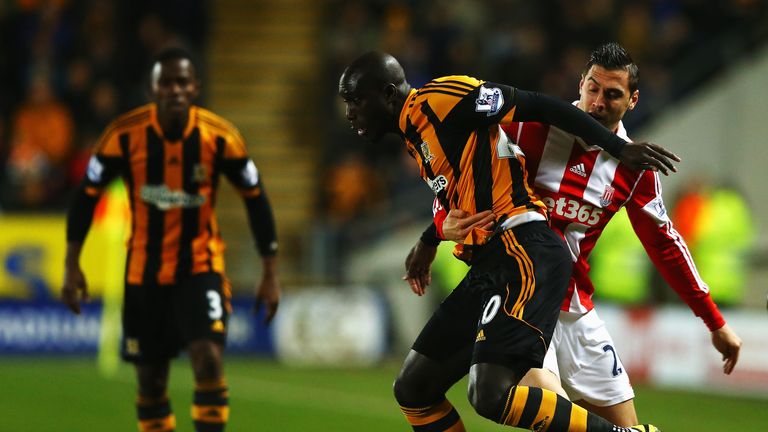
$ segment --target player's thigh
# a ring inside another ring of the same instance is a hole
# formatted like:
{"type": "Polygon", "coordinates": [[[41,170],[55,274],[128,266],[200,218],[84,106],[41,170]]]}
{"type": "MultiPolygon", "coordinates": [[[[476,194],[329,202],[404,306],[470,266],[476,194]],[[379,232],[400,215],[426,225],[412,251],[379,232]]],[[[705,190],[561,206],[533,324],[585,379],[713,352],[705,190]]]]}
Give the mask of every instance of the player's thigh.
{"type": "Polygon", "coordinates": [[[561,323],[557,322],[553,335],[544,358],[543,367],[530,369],[518,384],[531,387],[539,387],[553,391],[566,398],[570,399],[561,385],[559,371],[556,354],[556,347],[561,337],[562,333],[561,323]]]}
{"type": "Polygon", "coordinates": [[[570,273],[570,258],[561,240],[544,224],[530,223],[504,232],[499,241],[487,245],[497,249],[495,254],[486,256],[482,265],[473,268],[470,273],[479,273],[476,282],[484,300],[475,345],[473,363],[488,363],[501,365],[514,370],[520,379],[530,368],[537,368],[542,366],[547,346],[552,336],[570,273]]]}
{"type": "Polygon", "coordinates": [[[228,320],[231,311],[230,294],[227,280],[223,275],[213,272],[190,275],[180,280],[177,284],[173,299],[174,309],[174,319],[185,344],[201,339],[210,340],[224,346],[226,339],[228,320]]]}
{"type": "Polygon", "coordinates": [[[398,374],[394,385],[395,395],[402,405],[430,403],[443,396],[450,387],[468,373],[477,324],[480,299],[469,291],[469,286],[465,278],[438,307],[417,337],[398,374]]]}
{"type": "Polygon", "coordinates": [[[583,400],[594,406],[607,407],[633,399],[634,395],[627,372],[620,358],[614,342],[605,325],[594,309],[584,315],[563,313],[560,320],[564,336],[556,344],[556,353],[563,387],[573,400],[583,400]]]}
{"type": "MultiPolygon", "coordinates": [[[[475,340],[478,320],[481,303],[481,298],[470,290],[470,283],[467,276],[441,303],[425,325],[413,344],[411,349],[438,363],[449,361],[455,361],[456,354],[466,351],[467,346],[471,346],[475,340]]],[[[466,363],[466,372],[470,364],[466,363]]]]}

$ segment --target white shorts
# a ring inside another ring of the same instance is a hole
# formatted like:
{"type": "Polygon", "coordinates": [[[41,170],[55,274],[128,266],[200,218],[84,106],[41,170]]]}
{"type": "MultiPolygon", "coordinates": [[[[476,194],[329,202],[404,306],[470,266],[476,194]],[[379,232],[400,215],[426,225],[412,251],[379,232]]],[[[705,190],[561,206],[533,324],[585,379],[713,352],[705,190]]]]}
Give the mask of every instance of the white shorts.
{"type": "Polygon", "coordinates": [[[583,400],[593,405],[602,407],[614,405],[634,398],[634,392],[625,369],[619,357],[614,343],[603,322],[594,309],[583,315],[561,311],[553,334],[552,341],[546,354],[543,367],[555,373],[560,379],[563,388],[573,401],[583,400]]]}

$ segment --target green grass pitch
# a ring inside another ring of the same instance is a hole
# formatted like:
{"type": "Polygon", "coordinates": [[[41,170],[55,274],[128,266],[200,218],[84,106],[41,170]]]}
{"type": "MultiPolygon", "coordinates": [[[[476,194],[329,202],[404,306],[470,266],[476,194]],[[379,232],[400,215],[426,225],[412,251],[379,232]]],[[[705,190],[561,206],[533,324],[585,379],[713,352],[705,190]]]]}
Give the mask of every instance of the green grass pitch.
{"type": "MultiPolygon", "coordinates": [[[[286,431],[351,432],[410,431],[391,395],[391,383],[397,369],[396,361],[373,369],[298,369],[282,366],[274,362],[244,357],[232,357],[227,360],[226,371],[230,387],[231,416],[228,431],[286,431]]],[[[137,431],[134,415],[135,386],[132,367],[122,364],[113,378],[99,376],[95,360],[82,358],[0,358],[0,432],[22,432],[137,431]]],[[[768,430],[768,400],[711,395],[638,387],[636,405],[642,421],[655,423],[666,432],[719,432],[723,431],[762,432],[768,430]]],[[[170,393],[180,432],[193,430],[189,415],[192,392],[191,372],[185,359],[181,359],[172,366],[170,393]]],[[[461,382],[451,390],[449,397],[460,412],[469,431],[482,432],[509,430],[477,416],[470,408],[465,396],[466,382],[461,382]]]]}

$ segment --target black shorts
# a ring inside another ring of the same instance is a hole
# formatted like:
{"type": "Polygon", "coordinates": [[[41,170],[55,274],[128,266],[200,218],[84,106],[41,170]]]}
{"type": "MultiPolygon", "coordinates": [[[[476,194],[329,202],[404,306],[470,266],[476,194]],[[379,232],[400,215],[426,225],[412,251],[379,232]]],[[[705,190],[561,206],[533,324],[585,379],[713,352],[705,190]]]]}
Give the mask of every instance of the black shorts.
{"type": "Polygon", "coordinates": [[[121,345],[121,354],[126,361],[137,363],[153,363],[173,358],[192,341],[200,339],[211,340],[223,346],[225,344],[228,319],[231,312],[230,293],[226,279],[220,274],[211,272],[191,275],[172,285],[162,285],[158,284],[138,285],[126,284],[124,298],[122,318],[123,330],[121,345]]]}
{"type": "Polygon", "coordinates": [[[510,229],[493,238],[488,244],[474,250],[472,266],[466,277],[442,303],[425,326],[413,345],[414,350],[436,361],[457,360],[456,356],[466,356],[467,368],[472,364],[489,363],[503,365],[514,370],[522,376],[529,368],[541,366],[555,326],[572,271],[571,257],[563,240],[543,222],[531,222],[510,229]]]}

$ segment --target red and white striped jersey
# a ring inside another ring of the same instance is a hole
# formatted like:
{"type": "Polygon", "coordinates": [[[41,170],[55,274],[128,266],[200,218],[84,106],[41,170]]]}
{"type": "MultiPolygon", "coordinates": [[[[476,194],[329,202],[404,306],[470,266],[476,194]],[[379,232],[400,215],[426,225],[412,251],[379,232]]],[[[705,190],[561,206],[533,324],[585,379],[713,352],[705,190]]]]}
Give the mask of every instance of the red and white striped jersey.
{"type": "MultiPolygon", "coordinates": [[[[588,274],[589,268],[587,260],[605,226],[621,207],[625,207],[633,227],[650,258],[667,282],[711,330],[719,329],[725,322],[710,296],[708,287],[700,278],[686,244],[669,219],[662,199],[660,178],[657,172],[631,170],[605,151],[555,127],[539,123],[514,123],[501,126],[510,139],[520,147],[525,155],[529,181],[549,210],[552,228],[565,239],[575,263],[567,294],[562,307],[563,311],[586,313],[594,307],[592,300],[594,288],[588,274]]],[[[630,141],[621,122],[616,132],[621,138],[630,141]]]]}

